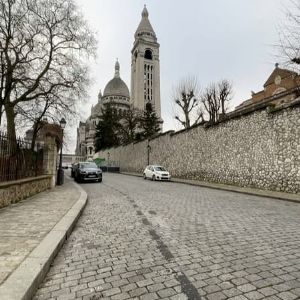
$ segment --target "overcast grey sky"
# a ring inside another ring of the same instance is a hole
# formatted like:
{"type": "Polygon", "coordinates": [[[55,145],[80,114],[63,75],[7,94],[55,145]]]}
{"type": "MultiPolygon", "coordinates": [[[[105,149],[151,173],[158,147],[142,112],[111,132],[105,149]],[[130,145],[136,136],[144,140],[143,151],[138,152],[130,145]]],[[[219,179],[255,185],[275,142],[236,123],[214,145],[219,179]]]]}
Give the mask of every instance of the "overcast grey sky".
{"type": "MultiPolygon", "coordinates": [[[[142,8],[146,3],[149,13],[149,18],[158,38],[160,44],[161,88],[162,117],[165,121],[163,130],[176,129],[172,114],[172,87],[183,78],[189,75],[196,75],[201,86],[205,86],[211,82],[224,78],[231,80],[233,84],[235,93],[232,108],[251,96],[251,90],[260,91],[266,79],[273,69],[276,61],[276,50],[274,46],[278,40],[278,27],[284,18],[283,8],[289,0],[188,0],[184,1],[174,0],[76,0],[92,29],[96,31],[99,43],[97,61],[91,65],[94,83],[90,88],[88,103],[83,109],[82,120],[86,119],[89,115],[91,105],[96,103],[99,90],[103,91],[106,84],[113,76],[115,61],[117,57],[121,65],[121,76],[130,89],[131,48],[133,44],[135,31],[140,21],[142,8]]],[[[69,151],[75,151],[70,147],[69,151]]]]}

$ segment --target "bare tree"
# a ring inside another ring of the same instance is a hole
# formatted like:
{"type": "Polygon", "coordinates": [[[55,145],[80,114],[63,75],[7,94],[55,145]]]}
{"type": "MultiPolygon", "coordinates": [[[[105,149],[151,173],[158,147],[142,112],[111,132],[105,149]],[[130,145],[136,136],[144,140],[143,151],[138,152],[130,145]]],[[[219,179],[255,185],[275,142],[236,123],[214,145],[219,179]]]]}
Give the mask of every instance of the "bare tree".
{"type": "Polygon", "coordinates": [[[73,0],[0,0],[0,112],[4,106],[6,117],[8,135],[12,140],[16,140],[15,117],[19,110],[28,105],[34,107],[37,99],[54,100],[60,99],[61,103],[67,103],[69,99],[80,99],[84,95],[88,82],[86,59],[95,53],[96,44],[93,33],[89,29],[73,0]]]}
{"type": "Polygon", "coordinates": [[[54,123],[59,123],[59,121],[63,116],[68,122],[72,122],[72,119],[76,118],[77,116],[75,101],[71,99],[65,98],[61,98],[56,95],[49,94],[42,97],[29,102],[22,103],[22,105],[16,107],[17,115],[16,121],[20,124],[25,124],[25,128],[28,123],[32,126],[32,133],[31,148],[34,149],[37,137],[39,132],[47,122],[50,121],[54,123]],[[46,123],[44,122],[45,118],[47,121],[46,123]]]}
{"type": "Polygon", "coordinates": [[[228,108],[228,104],[232,97],[233,93],[232,84],[227,80],[222,80],[216,83],[211,83],[204,91],[201,96],[201,101],[208,116],[208,121],[213,123],[219,121],[222,116],[224,116],[228,108]]]}
{"type": "Polygon", "coordinates": [[[177,110],[175,114],[175,118],[183,127],[187,129],[194,125],[203,120],[203,114],[200,103],[199,93],[199,89],[197,79],[194,77],[188,77],[180,82],[176,88],[174,89],[174,93],[173,97],[177,110]]]}
{"type": "Polygon", "coordinates": [[[280,27],[279,34],[280,42],[279,47],[284,60],[283,63],[296,69],[300,70],[300,4],[299,0],[289,0],[290,6],[286,8],[286,22],[280,27]]]}

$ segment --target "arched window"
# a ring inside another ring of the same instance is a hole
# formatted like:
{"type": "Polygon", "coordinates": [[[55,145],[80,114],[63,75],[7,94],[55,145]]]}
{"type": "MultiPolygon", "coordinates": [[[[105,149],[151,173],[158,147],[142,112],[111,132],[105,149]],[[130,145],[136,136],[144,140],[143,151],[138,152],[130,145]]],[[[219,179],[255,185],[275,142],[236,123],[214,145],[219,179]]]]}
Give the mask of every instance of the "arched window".
{"type": "Polygon", "coordinates": [[[144,58],[151,60],[153,59],[152,51],[148,49],[145,51],[144,58]]]}

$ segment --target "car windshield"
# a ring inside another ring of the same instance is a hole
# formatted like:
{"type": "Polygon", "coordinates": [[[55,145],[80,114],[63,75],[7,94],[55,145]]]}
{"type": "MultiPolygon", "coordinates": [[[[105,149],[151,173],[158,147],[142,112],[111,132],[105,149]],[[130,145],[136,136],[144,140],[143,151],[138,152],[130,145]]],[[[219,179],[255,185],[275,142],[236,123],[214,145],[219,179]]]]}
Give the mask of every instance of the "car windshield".
{"type": "Polygon", "coordinates": [[[159,166],[156,166],[154,167],[155,171],[165,171],[167,170],[163,167],[159,166]]]}
{"type": "Polygon", "coordinates": [[[80,164],[80,168],[84,169],[91,168],[97,168],[97,165],[95,163],[91,162],[89,163],[84,163],[80,164]]]}

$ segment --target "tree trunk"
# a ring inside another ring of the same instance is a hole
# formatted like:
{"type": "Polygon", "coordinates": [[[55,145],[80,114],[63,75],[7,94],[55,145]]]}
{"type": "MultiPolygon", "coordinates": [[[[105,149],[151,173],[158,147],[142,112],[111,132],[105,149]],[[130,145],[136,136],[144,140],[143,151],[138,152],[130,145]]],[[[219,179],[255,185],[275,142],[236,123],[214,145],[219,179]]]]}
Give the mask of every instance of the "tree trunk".
{"type": "Polygon", "coordinates": [[[186,129],[190,128],[190,121],[188,112],[185,112],[185,120],[186,122],[185,127],[186,129]]]}
{"type": "Polygon", "coordinates": [[[40,123],[41,122],[37,121],[34,123],[33,130],[33,131],[31,143],[31,150],[34,150],[35,145],[38,133],[38,131],[39,131],[41,127],[40,128],[40,123]]]}
{"type": "Polygon", "coordinates": [[[222,113],[224,116],[225,112],[225,101],[223,100],[221,100],[222,108],[222,113]]]}
{"type": "Polygon", "coordinates": [[[0,127],[2,123],[3,106],[3,104],[0,104],[0,127]]]}
{"type": "Polygon", "coordinates": [[[15,116],[14,107],[9,104],[8,104],[4,106],[6,107],[5,108],[7,123],[7,132],[8,138],[11,144],[11,148],[13,152],[16,151],[17,145],[16,133],[15,122],[15,116]]]}

